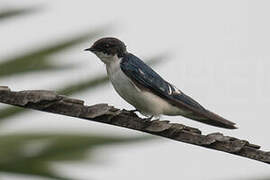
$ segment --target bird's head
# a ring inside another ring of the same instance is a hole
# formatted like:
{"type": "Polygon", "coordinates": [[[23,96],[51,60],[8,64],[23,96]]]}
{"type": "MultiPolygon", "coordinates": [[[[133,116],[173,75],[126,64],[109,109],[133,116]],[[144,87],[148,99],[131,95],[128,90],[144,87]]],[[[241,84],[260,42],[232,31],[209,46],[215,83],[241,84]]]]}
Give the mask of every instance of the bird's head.
{"type": "Polygon", "coordinates": [[[127,53],[125,44],[121,41],[116,38],[110,37],[105,37],[107,38],[102,38],[98,40],[89,48],[85,49],[86,51],[90,51],[99,57],[104,63],[108,63],[110,61],[115,57],[121,58],[122,57],[127,53]]]}

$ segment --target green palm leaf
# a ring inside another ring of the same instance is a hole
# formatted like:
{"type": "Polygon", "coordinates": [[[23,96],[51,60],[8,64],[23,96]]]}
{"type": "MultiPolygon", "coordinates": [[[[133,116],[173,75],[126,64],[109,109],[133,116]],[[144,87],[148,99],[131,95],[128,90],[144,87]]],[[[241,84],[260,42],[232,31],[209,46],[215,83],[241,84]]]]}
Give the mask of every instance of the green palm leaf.
{"type": "Polygon", "coordinates": [[[17,17],[21,17],[23,15],[28,15],[35,12],[39,12],[40,8],[33,7],[29,7],[27,8],[8,8],[4,10],[3,9],[1,13],[0,11],[0,22],[2,22],[4,20],[10,20],[12,18],[17,17]]]}
{"type": "Polygon", "coordinates": [[[58,175],[57,175],[52,171],[51,164],[52,162],[65,161],[74,161],[89,160],[89,153],[92,154],[91,149],[102,146],[107,145],[118,143],[131,143],[144,141],[150,138],[144,137],[124,138],[116,137],[112,137],[89,135],[85,135],[55,134],[33,134],[26,134],[8,135],[0,136],[0,172],[5,172],[22,174],[35,175],[46,177],[54,179],[67,179],[58,175]]]}
{"type": "Polygon", "coordinates": [[[6,76],[17,75],[24,73],[35,72],[39,72],[43,70],[55,70],[67,68],[66,66],[60,66],[60,67],[52,64],[49,60],[50,56],[68,49],[81,43],[85,41],[88,41],[101,34],[105,31],[105,27],[103,27],[97,30],[89,30],[82,34],[68,39],[63,40],[57,43],[50,44],[46,47],[41,48],[24,54],[20,54],[18,57],[4,59],[0,64],[0,78],[2,78],[6,76]]]}

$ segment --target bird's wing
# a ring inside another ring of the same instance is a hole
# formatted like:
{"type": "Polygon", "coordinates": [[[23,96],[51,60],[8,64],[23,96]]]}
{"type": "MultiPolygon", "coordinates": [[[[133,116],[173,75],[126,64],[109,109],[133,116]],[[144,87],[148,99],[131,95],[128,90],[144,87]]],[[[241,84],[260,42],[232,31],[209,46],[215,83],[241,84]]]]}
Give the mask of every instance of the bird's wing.
{"type": "Polygon", "coordinates": [[[183,116],[202,122],[208,124],[220,127],[232,129],[236,128],[234,123],[223,118],[214,113],[211,112],[206,109],[197,102],[190,97],[186,95],[174,86],[166,81],[151,68],[147,65],[141,60],[137,57],[130,53],[127,53],[123,58],[120,64],[121,69],[132,81],[145,89],[149,90],[165,100],[169,103],[189,113],[184,115],[183,116]]]}

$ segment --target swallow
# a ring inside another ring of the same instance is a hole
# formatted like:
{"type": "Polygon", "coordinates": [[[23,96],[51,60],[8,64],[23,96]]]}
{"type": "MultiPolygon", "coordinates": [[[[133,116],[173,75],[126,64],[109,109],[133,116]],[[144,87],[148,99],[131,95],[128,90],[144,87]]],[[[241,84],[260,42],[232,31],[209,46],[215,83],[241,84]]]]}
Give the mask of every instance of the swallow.
{"type": "Polygon", "coordinates": [[[196,101],[187,95],[170,83],[165,80],[150,67],[143,62],[140,58],[127,51],[126,46],[123,42],[116,38],[108,37],[97,40],[90,48],[84,49],[93,53],[106,65],[107,74],[115,90],[123,99],[136,108],[141,114],[152,117],[161,115],[176,116],[178,115],[210,125],[230,129],[236,129],[235,125],[236,124],[206,109],[196,101]]]}

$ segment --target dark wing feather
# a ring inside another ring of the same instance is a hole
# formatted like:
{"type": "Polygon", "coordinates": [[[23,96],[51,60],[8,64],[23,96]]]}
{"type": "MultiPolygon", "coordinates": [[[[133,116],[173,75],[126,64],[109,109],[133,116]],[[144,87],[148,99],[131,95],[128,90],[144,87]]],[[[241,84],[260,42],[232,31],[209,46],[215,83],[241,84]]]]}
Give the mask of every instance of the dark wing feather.
{"type": "Polygon", "coordinates": [[[137,84],[141,85],[141,86],[150,90],[171,104],[178,107],[183,110],[191,113],[184,116],[207,124],[208,124],[220,127],[232,129],[236,128],[234,123],[223,118],[209,111],[202,106],[197,102],[188,96],[166,81],[160,76],[152,69],[137,57],[130,53],[127,53],[123,58],[120,65],[122,71],[131,79],[137,84]]]}

